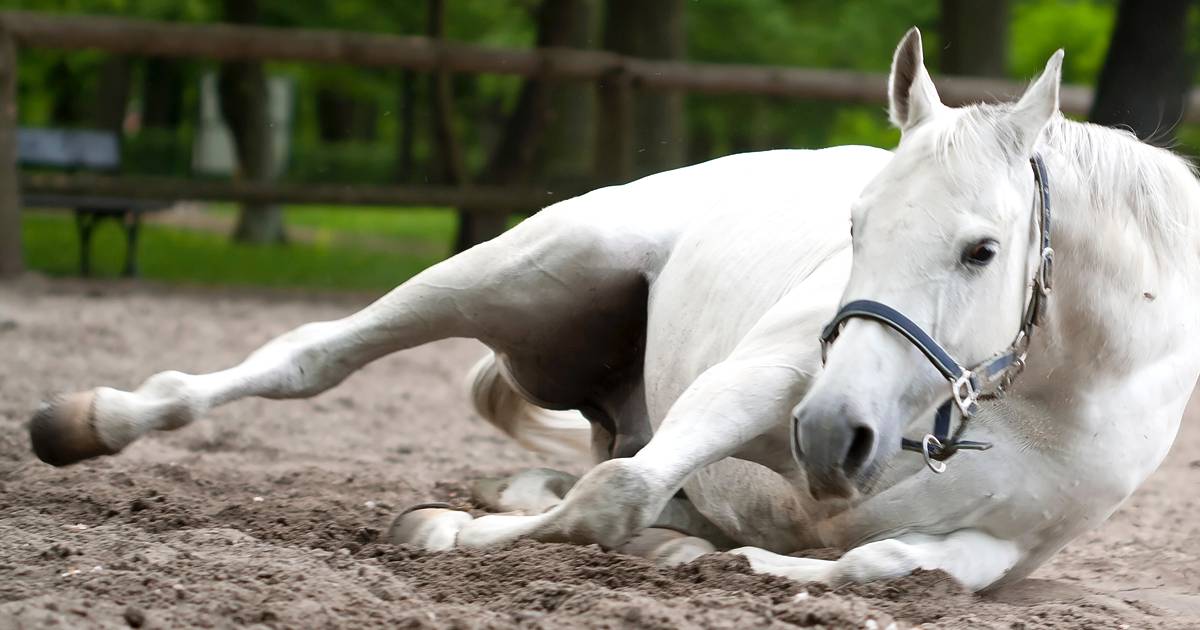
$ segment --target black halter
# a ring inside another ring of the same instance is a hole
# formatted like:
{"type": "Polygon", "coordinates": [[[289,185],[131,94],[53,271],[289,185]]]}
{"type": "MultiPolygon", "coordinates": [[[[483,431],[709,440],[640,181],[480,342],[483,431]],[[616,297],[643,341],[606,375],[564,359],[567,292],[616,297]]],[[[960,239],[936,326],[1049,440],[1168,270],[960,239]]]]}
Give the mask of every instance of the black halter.
{"type": "Polygon", "coordinates": [[[1040,261],[1034,275],[1032,291],[1023,316],[1021,326],[1013,342],[1003,351],[969,368],[965,368],[920,327],[901,313],[886,305],[872,300],[858,300],[845,304],[824,328],[821,335],[823,361],[830,345],[835,341],[844,322],[851,318],[871,319],[894,329],[920,350],[950,384],[951,396],[937,410],[933,430],[920,441],[902,438],[902,449],[922,453],[931,470],[939,473],[945,470],[944,461],[960,450],[988,450],[992,444],[961,439],[969,419],[978,409],[978,401],[999,398],[1023,370],[1033,328],[1041,323],[1050,291],[1054,252],[1050,240],[1051,209],[1046,169],[1041,157],[1035,153],[1031,160],[1037,191],[1034,212],[1040,243],[1040,261]],[[952,405],[958,408],[962,416],[958,429],[951,434],[952,405]]]}

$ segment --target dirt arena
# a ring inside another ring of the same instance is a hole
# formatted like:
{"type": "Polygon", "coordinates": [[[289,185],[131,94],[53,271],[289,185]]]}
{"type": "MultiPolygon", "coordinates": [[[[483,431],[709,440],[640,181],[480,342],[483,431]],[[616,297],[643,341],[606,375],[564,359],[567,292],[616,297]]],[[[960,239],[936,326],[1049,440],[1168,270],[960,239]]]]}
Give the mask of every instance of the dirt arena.
{"type": "Polygon", "coordinates": [[[671,571],[591,547],[525,543],[486,552],[427,553],[379,541],[396,510],[426,500],[461,500],[468,481],[541,464],[579,473],[580,462],[547,461],[525,453],[470,412],[460,380],[481,349],[474,341],[446,341],[381,360],[321,397],[305,401],[245,401],[217,410],[208,420],[177,432],[149,436],[116,457],[59,470],[42,464],[30,454],[24,424],[39,400],[48,394],[105,385],[128,389],[164,368],[200,372],[226,367],[271,337],[306,321],[338,317],[369,301],[367,296],[330,296],[52,281],[31,277],[0,286],[0,627],[412,627],[469,628],[889,627],[1110,628],[1200,628],[1200,418],[1190,414],[1166,463],[1103,528],[1074,542],[1032,578],[988,596],[969,595],[939,572],[837,591],[751,574],[739,559],[715,555],[671,571]]]}

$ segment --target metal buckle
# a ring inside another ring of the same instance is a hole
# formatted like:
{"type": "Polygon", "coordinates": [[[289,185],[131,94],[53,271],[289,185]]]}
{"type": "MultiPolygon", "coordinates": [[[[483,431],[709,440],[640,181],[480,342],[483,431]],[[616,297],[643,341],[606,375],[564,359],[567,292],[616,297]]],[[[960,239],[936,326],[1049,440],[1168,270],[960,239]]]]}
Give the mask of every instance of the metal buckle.
{"type": "Polygon", "coordinates": [[[975,389],[973,380],[975,376],[973,372],[969,370],[963,370],[962,374],[951,384],[952,394],[954,400],[964,418],[970,417],[973,413],[978,397],[978,393],[975,389]]]}
{"type": "Polygon", "coordinates": [[[1025,362],[1026,354],[1023,352],[1015,358],[1013,362],[1002,376],[996,390],[996,398],[1000,398],[1007,393],[1008,388],[1014,383],[1016,379],[1023,371],[1026,365],[1025,362]]]}
{"type": "Polygon", "coordinates": [[[1017,361],[1023,363],[1027,353],[1031,340],[1022,326],[1010,347],[1012,352],[1016,355],[1017,361]]]}
{"type": "Polygon", "coordinates": [[[940,450],[943,446],[942,442],[935,436],[931,434],[926,434],[922,440],[921,449],[927,467],[935,473],[940,474],[946,470],[947,466],[944,461],[939,461],[934,459],[930,452],[930,448],[931,444],[935,446],[940,450]]]}
{"type": "Polygon", "coordinates": [[[1046,247],[1042,250],[1041,257],[1041,263],[1038,270],[1038,285],[1042,296],[1048,296],[1052,289],[1052,277],[1054,254],[1054,249],[1050,247],[1046,247]]]}

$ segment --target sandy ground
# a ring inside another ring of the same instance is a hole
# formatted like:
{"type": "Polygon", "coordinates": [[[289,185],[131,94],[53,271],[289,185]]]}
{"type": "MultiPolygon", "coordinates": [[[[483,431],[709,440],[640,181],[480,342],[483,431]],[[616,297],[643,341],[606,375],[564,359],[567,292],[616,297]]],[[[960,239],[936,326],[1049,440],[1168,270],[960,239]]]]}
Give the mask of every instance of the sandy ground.
{"type": "Polygon", "coordinates": [[[40,399],[51,393],[107,385],[129,389],[159,370],[209,371],[230,365],[270,337],[306,321],[337,317],[368,301],[368,297],[155,288],[135,285],[30,279],[0,285],[0,627],[332,627],[793,627],[906,627],[1200,627],[1200,421],[1190,414],[1167,462],[1108,524],[1072,544],[1032,578],[990,596],[971,596],[939,572],[839,591],[751,574],[742,561],[717,555],[671,571],[592,547],[528,543],[486,552],[427,553],[379,541],[393,514],[407,504],[434,499],[461,501],[465,482],[541,464],[578,472],[578,462],[546,461],[525,453],[469,412],[460,379],[481,348],[468,340],[442,342],[378,361],[331,392],[307,401],[245,401],[216,411],[206,423],[140,440],[119,456],[64,469],[45,466],[30,455],[23,425],[40,399]]]}

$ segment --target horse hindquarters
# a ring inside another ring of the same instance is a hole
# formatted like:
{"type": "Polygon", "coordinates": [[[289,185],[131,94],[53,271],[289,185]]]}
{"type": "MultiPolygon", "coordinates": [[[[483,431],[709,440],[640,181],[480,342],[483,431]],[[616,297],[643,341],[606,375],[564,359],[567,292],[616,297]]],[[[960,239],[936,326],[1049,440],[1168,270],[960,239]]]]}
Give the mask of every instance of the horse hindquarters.
{"type": "Polygon", "coordinates": [[[250,396],[285,399],[313,396],[337,384],[363,365],[387,354],[447,337],[476,337],[502,355],[516,389],[546,407],[558,409],[607,409],[610,392],[628,390],[630,380],[640,377],[645,315],[645,263],[656,255],[613,236],[611,226],[578,219],[578,213],[549,209],[501,236],[429,268],[359,312],[337,321],[310,323],[270,341],[238,365],[215,373],[192,375],[173,371],[158,373],[132,393],[106,387],[55,398],[40,408],[29,427],[34,450],[42,460],[58,466],[117,452],[148,431],[181,429],[217,405],[250,396]]]}

